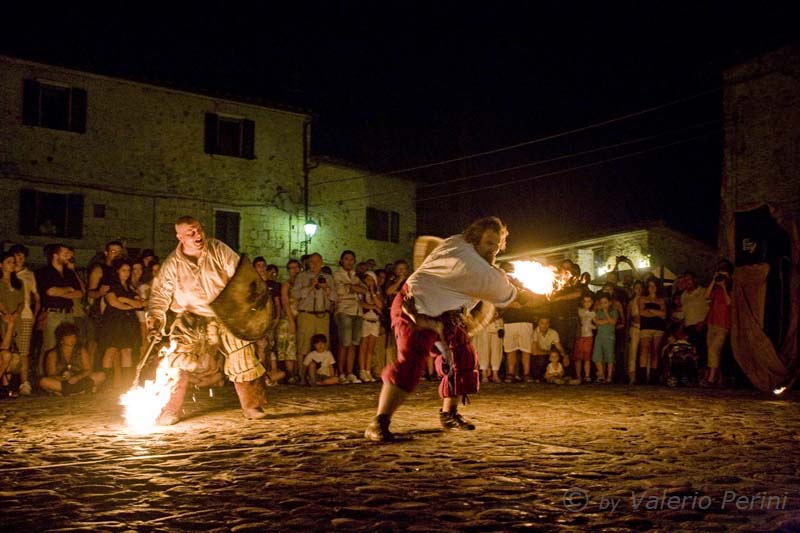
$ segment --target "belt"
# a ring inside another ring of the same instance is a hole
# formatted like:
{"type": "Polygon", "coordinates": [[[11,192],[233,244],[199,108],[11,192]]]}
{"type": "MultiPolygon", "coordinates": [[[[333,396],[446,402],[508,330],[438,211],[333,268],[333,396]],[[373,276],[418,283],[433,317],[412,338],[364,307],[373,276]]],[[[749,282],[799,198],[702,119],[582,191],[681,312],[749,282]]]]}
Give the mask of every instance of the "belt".
{"type": "Polygon", "coordinates": [[[46,308],[43,310],[47,312],[64,313],[71,313],[73,309],[53,308],[46,308]]]}
{"type": "Polygon", "coordinates": [[[327,311],[313,312],[315,311],[308,311],[300,310],[299,313],[310,314],[317,316],[326,315],[328,314],[327,311]]]}
{"type": "Polygon", "coordinates": [[[373,323],[378,323],[381,321],[377,320],[372,320],[364,319],[364,322],[373,323]]]}

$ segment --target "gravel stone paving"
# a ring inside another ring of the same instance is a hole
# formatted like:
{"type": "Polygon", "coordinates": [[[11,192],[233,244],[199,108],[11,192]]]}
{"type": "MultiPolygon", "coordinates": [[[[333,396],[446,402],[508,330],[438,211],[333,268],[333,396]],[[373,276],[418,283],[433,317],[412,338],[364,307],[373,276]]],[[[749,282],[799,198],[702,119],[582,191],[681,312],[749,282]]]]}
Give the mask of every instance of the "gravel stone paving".
{"type": "Polygon", "coordinates": [[[510,530],[565,531],[800,531],[800,395],[793,391],[780,400],[754,391],[581,385],[576,387],[521,384],[487,384],[461,412],[479,427],[473,432],[442,432],[438,425],[438,401],[434,383],[423,383],[395,416],[392,428],[401,439],[389,444],[366,442],[362,433],[376,406],[379,384],[311,388],[291,386],[269,387],[270,418],[256,422],[243,419],[232,387],[190,391],[185,421],[141,435],[126,429],[114,393],[66,398],[37,397],[0,401],[3,438],[0,448],[0,531],[232,531],[301,530],[506,531],[510,530]]]}

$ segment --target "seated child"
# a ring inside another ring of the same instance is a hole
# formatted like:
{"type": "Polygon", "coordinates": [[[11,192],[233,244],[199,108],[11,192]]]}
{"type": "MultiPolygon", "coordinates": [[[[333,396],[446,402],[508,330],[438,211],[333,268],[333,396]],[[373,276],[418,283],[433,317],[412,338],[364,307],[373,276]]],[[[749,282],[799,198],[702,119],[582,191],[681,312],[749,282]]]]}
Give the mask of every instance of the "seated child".
{"type": "Polygon", "coordinates": [[[307,381],[311,386],[320,385],[329,385],[338,384],[339,380],[335,375],[333,368],[335,361],[333,355],[328,349],[326,336],[323,334],[317,334],[312,337],[311,342],[313,350],[308,353],[303,360],[304,370],[304,375],[307,375],[307,381]]]}
{"type": "Polygon", "coordinates": [[[552,348],[549,353],[549,360],[550,362],[547,367],[545,373],[545,379],[547,383],[556,384],[563,384],[566,382],[564,378],[564,368],[560,361],[560,353],[557,349],[552,348]]]}

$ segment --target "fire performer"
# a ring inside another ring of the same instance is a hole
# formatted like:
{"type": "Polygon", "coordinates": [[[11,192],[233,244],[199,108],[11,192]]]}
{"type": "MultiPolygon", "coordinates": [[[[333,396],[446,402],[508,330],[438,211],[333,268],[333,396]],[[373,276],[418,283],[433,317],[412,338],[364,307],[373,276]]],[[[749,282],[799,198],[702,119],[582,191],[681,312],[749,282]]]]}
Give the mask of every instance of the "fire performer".
{"type": "MultiPolygon", "coordinates": [[[[178,246],[165,260],[153,285],[147,313],[147,325],[150,338],[160,338],[165,332],[167,310],[177,314],[169,329],[170,340],[176,342],[176,350],[167,356],[171,367],[180,369],[176,383],[157,421],[161,425],[173,425],[180,420],[180,411],[189,382],[213,383],[215,375],[219,376],[219,364],[215,355],[218,351],[225,355],[224,372],[234,384],[245,419],[260,419],[267,416],[263,409],[266,404],[265,384],[263,378],[266,371],[255,355],[255,346],[231,328],[230,315],[235,312],[222,312],[216,305],[222,293],[237,283],[231,280],[245,268],[252,268],[251,264],[221,241],[206,237],[199,221],[192,216],[182,216],[176,222],[175,227],[178,246]]],[[[245,283],[245,290],[252,290],[256,281],[245,283]]],[[[244,305],[249,308],[258,306],[244,305]]]]}
{"type": "Polygon", "coordinates": [[[398,360],[384,369],[382,390],[379,399],[377,414],[365,431],[365,438],[375,441],[391,441],[395,437],[389,429],[391,416],[419,382],[427,356],[436,356],[437,370],[442,379],[438,390],[443,402],[439,416],[441,425],[446,429],[472,430],[476,427],[457,412],[457,399],[478,391],[479,383],[476,354],[469,337],[494,315],[494,306],[504,307],[519,299],[529,304],[535,296],[532,292],[516,287],[503,271],[494,266],[496,254],[504,248],[508,230],[498,217],[487,217],[474,222],[460,235],[452,236],[440,243],[409,278],[392,303],[391,318],[397,340],[398,360]]]}

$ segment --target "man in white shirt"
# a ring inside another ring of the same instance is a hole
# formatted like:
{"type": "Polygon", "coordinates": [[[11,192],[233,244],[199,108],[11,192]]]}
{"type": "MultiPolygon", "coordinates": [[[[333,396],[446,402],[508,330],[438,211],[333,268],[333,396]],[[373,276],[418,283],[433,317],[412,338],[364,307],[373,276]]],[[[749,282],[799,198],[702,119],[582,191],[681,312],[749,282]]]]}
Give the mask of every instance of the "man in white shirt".
{"type": "Polygon", "coordinates": [[[684,290],[681,294],[681,306],[684,316],[684,330],[689,340],[695,347],[699,355],[704,356],[705,352],[705,322],[709,307],[709,303],[706,297],[706,289],[698,284],[694,273],[687,271],[684,275],[684,290]]]}
{"type": "Polygon", "coordinates": [[[356,377],[353,370],[357,349],[361,341],[363,315],[361,300],[366,292],[366,288],[361,282],[354,269],[356,258],[355,253],[349,249],[341,253],[339,263],[341,268],[334,273],[335,288],[337,296],[335,303],[334,319],[337,327],[339,341],[338,360],[340,371],[340,384],[361,383],[360,379],[356,377]]]}
{"type": "Polygon", "coordinates": [[[177,348],[170,358],[171,367],[179,369],[177,381],[157,421],[161,426],[178,423],[190,373],[211,376],[218,374],[217,362],[208,354],[216,354],[217,350],[225,354],[224,372],[233,383],[246,419],[261,419],[267,416],[264,410],[266,399],[264,378],[265,369],[256,356],[254,343],[237,337],[218,318],[212,307],[212,303],[226,287],[236,272],[241,257],[223,242],[206,236],[200,222],[192,216],[182,216],[176,222],[175,227],[178,243],[175,249],[165,260],[153,285],[146,317],[149,335],[160,337],[166,325],[167,311],[177,314],[169,330],[170,339],[177,342],[177,348]]]}
{"type": "Polygon", "coordinates": [[[566,356],[566,352],[561,344],[558,332],[550,327],[550,317],[543,317],[538,320],[537,326],[534,331],[532,337],[532,346],[531,351],[532,357],[531,374],[534,382],[539,383],[544,377],[545,368],[546,368],[551,347],[555,347],[561,355],[563,366],[569,366],[569,360],[566,356]]]}
{"type": "Polygon", "coordinates": [[[437,360],[437,369],[443,377],[439,389],[443,402],[439,420],[445,429],[471,430],[476,428],[457,413],[457,397],[476,392],[479,385],[476,354],[469,338],[467,314],[482,303],[482,307],[505,307],[524,294],[526,298],[533,295],[527,291],[518,291],[503,271],[494,266],[495,257],[504,247],[508,231],[498,217],[488,217],[474,222],[460,235],[451,236],[436,247],[407,281],[392,303],[391,314],[393,327],[397,338],[398,355],[397,361],[383,370],[383,386],[379,399],[377,414],[365,431],[365,438],[376,441],[391,441],[395,436],[389,431],[390,417],[418,383],[428,355],[442,354],[437,360]]]}

